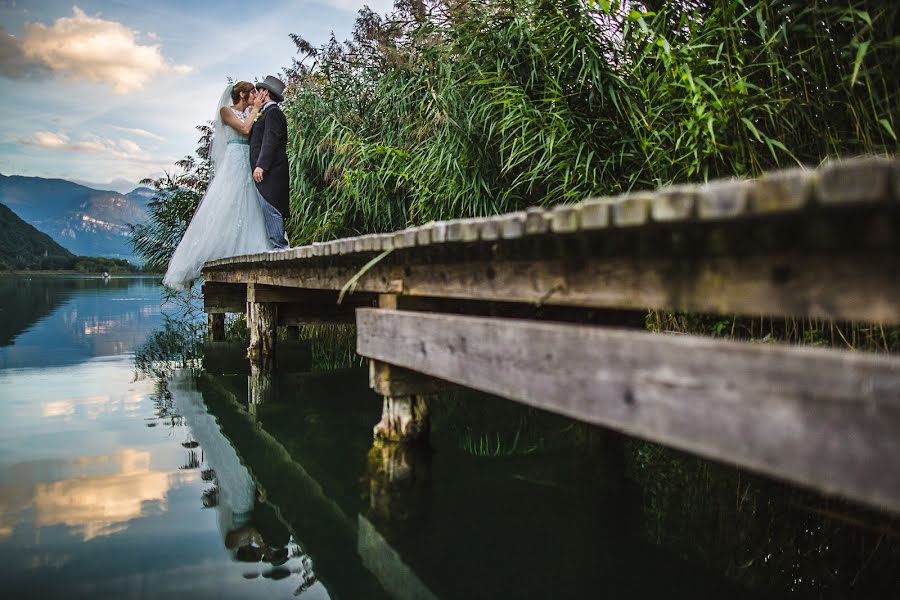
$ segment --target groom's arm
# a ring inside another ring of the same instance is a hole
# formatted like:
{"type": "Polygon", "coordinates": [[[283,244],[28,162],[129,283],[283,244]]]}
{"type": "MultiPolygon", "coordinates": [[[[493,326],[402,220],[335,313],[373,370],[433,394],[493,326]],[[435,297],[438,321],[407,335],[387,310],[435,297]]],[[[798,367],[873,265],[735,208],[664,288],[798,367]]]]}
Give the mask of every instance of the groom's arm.
{"type": "Polygon", "coordinates": [[[282,111],[273,107],[267,117],[265,128],[259,156],[255,165],[267,172],[270,170],[279,148],[283,148],[286,146],[287,134],[287,128],[286,119],[282,111]]]}

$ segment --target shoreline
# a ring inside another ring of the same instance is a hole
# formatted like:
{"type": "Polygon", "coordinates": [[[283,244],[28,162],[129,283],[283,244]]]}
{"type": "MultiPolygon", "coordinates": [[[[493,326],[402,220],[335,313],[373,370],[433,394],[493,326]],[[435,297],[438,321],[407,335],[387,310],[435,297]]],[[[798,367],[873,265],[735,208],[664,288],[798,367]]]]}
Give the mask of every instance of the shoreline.
{"type": "MultiPolygon", "coordinates": [[[[26,270],[24,271],[0,271],[0,277],[10,277],[33,276],[41,277],[54,276],[76,276],[84,278],[102,278],[102,272],[87,272],[71,270],[40,270],[30,271],[26,270]]],[[[125,272],[123,273],[110,273],[108,278],[152,278],[162,278],[163,273],[138,273],[125,272]]]]}

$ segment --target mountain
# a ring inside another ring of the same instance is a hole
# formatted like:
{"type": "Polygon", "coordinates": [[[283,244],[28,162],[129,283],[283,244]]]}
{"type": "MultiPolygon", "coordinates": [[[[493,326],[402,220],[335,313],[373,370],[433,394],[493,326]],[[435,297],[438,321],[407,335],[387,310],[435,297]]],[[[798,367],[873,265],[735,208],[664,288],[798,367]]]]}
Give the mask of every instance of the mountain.
{"type": "Polygon", "coordinates": [[[138,187],[123,195],[128,198],[142,205],[146,209],[156,192],[152,188],[146,187],[138,187]]]}
{"type": "Polygon", "coordinates": [[[112,191],[126,195],[136,187],[135,183],[122,178],[118,178],[106,183],[97,183],[79,179],[70,179],[70,182],[100,191],[112,191]]]}
{"type": "Polygon", "coordinates": [[[137,262],[129,243],[130,224],[142,223],[147,217],[148,188],[138,188],[126,195],[115,192],[98,190],[60,179],[0,175],[0,203],[5,204],[24,220],[47,234],[58,243],[75,254],[121,258],[137,262]]]}
{"type": "MultiPolygon", "coordinates": [[[[58,244],[46,234],[39,231],[19,217],[5,205],[0,204],[0,271],[11,270],[58,270],[77,271],[83,273],[101,273],[105,271],[111,273],[135,272],[139,269],[124,259],[83,256],[76,256],[58,244]]],[[[0,338],[2,338],[2,327],[0,327],[0,338]]]]}
{"type": "Polygon", "coordinates": [[[6,206],[0,203],[0,264],[4,269],[37,269],[44,268],[49,269],[60,268],[70,260],[74,258],[73,254],[58,244],[49,237],[21,219],[11,210],[6,206]]]}

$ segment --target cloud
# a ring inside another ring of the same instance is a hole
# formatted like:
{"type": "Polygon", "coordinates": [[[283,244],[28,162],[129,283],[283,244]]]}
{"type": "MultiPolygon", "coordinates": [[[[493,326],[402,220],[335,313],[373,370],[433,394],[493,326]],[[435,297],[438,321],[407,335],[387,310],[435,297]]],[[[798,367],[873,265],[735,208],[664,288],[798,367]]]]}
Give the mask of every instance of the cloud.
{"type": "Polygon", "coordinates": [[[7,32],[0,24],[0,75],[15,79],[42,78],[50,73],[49,67],[41,61],[32,58],[26,57],[18,40],[7,32]]]}
{"type": "Polygon", "coordinates": [[[117,158],[126,159],[144,159],[149,158],[140,146],[133,141],[124,139],[116,140],[95,136],[91,136],[77,140],[73,140],[65,133],[61,132],[57,133],[45,131],[37,131],[29,137],[19,137],[16,141],[20,144],[34,146],[46,149],[71,152],[84,152],[100,154],[107,154],[117,158]]]}
{"type": "Polygon", "coordinates": [[[166,141],[163,137],[140,128],[134,128],[122,127],[113,125],[112,128],[122,132],[144,137],[158,141],[166,141]]]}
{"type": "Polygon", "coordinates": [[[345,11],[357,12],[367,5],[375,13],[382,15],[394,9],[394,0],[318,0],[324,4],[332,6],[345,11]]]}
{"type": "Polygon", "coordinates": [[[161,75],[172,73],[181,74],[192,71],[191,67],[171,63],[162,55],[159,44],[142,44],[137,41],[138,32],[130,29],[120,23],[90,16],[75,5],[72,16],[59,18],[50,26],[40,23],[25,23],[21,42],[4,32],[0,48],[2,59],[0,70],[5,75],[15,77],[17,72],[28,73],[29,65],[37,65],[75,81],[84,81],[109,84],[117,95],[142,89],[146,83],[161,75]]]}

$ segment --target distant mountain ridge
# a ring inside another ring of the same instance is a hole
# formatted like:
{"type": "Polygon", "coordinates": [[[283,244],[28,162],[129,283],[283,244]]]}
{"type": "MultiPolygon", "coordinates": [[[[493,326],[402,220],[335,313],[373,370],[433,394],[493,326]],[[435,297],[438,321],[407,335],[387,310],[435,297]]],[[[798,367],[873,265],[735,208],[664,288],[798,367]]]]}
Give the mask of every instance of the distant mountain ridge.
{"type": "Polygon", "coordinates": [[[70,182],[100,191],[111,191],[120,193],[126,195],[139,186],[136,183],[122,178],[118,178],[106,183],[93,182],[80,179],[68,179],[70,182]]]}
{"type": "Polygon", "coordinates": [[[117,192],[98,190],[65,180],[18,176],[5,176],[0,173],[0,202],[6,205],[25,221],[48,235],[59,244],[71,252],[79,255],[121,258],[137,262],[129,242],[130,225],[143,223],[147,217],[147,205],[153,194],[152,189],[139,187],[124,195],[117,192]]]}

